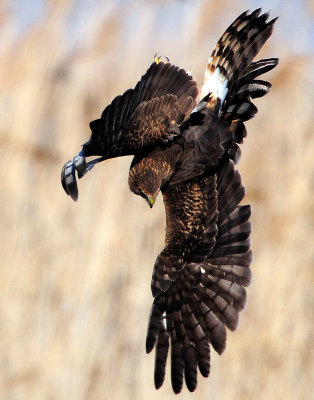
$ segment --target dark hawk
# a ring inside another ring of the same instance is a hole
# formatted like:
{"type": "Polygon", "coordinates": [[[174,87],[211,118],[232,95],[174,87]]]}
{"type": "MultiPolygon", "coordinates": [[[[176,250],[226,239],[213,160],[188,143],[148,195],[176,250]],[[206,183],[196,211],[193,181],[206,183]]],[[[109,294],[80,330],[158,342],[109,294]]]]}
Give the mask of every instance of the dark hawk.
{"type": "Polygon", "coordinates": [[[205,80],[199,96],[196,83],[184,69],[156,60],[134,88],[115,98],[102,114],[101,118],[91,122],[91,139],[82,146],[81,152],[64,166],[61,174],[62,184],[67,194],[76,200],[78,196],[76,173],[80,178],[97,163],[106,159],[126,155],[134,155],[129,174],[130,190],[146,199],[151,208],[161,190],[166,212],[166,232],[165,247],[157,258],[153,271],[151,287],[154,298],[149,320],[146,342],[147,353],[155,347],[155,387],[159,388],[163,384],[168,353],[170,344],[172,386],[175,393],[181,392],[184,377],[188,390],[193,391],[197,384],[197,366],[203,376],[208,377],[210,369],[210,344],[220,355],[226,347],[226,329],[235,330],[238,323],[239,313],[246,305],[246,286],[250,285],[252,254],[250,243],[251,224],[249,220],[251,212],[250,205],[239,205],[246,193],[240,175],[235,166],[240,157],[240,145],[246,136],[245,122],[256,114],[257,109],[251,100],[265,95],[272,85],[258,77],[274,68],[278,62],[277,58],[252,61],[272,33],[275,19],[268,21],[269,16],[258,9],[251,13],[245,11],[229,26],[218,42],[208,61],[205,73],[205,80]],[[99,156],[91,161],[85,162],[88,156],[99,156]]]}

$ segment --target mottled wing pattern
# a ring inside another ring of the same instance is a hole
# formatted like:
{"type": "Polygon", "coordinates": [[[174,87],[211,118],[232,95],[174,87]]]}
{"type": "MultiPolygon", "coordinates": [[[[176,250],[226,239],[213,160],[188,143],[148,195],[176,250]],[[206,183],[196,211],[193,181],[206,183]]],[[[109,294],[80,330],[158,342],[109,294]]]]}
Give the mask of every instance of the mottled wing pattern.
{"type": "Polygon", "coordinates": [[[185,125],[183,131],[184,149],[182,154],[180,167],[174,173],[169,185],[174,185],[195,178],[216,167],[224,155],[232,145],[233,139],[230,129],[227,123],[222,122],[213,110],[206,109],[206,116],[204,111],[193,113],[185,125]]]}
{"type": "Polygon", "coordinates": [[[251,279],[250,266],[252,259],[249,237],[251,231],[250,218],[250,206],[238,206],[244,195],[244,190],[239,173],[235,171],[233,162],[229,160],[219,167],[216,174],[206,177],[194,183],[180,184],[180,195],[178,199],[178,189],[172,188],[167,189],[164,194],[167,222],[166,244],[165,249],[158,257],[153,272],[152,287],[155,298],[152,308],[147,333],[146,349],[148,353],[156,346],[155,373],[155,387],[159,388],[164,380],[169,341],[171,345],[171,375],[173,390],[177,393],[181,391],[184,377],[189,390],[193,391],[197,384],[197,366],[204,377],[208,376],[210,368],[210,343],[220,355],[226,347],[226,327],[233,331],[237,327],[239,311],[244,308],[246,301],[246,293],[244,287],[248,285],[251,279]]]}
{"type": "Polygon", "coordinates": [[[103,112],[101,118],[91,122],[90,126],[92,131],[91,139],[83,146],[86,156],[99,155],[107,158],[136,153],[143,150],[143,147],[153,145],[160,140],[164,141],[172,138],[174,134],[178,134],[176,127],[182,123],[194,108],[198,92],[196,82],[182,69],[168,63],[154,62],[134,88],[127,91],[121,96],[117,96],[113,101],[103,112]]]}
{"type": "Polygon", "coordinates": [[[79,179],[97,163],[106,159],[126,155],[135,155],[163,142],[167,142],[180,133],[179,126],[188,117],[195,106],[198,93],[196,82],[182,69],[168,63],[154,62],[134,88],[126,91],[123,95],[117,96],[103,112],[100,119],[95,120],[90,123],[92,133],[90,139],[82,146],[82,150],[71,160],[64,165],[61,174],[61,179],[64,191],[76,201],[78,197],[78,191],[76,179],[76,171],[79,179]],[[101,156],[98,158],[86,163],[86,156],[101,156]]]}
{"type": "Polygon", "coordinates": [[[201,89],[200,95],[201,99],[211,92],[223,102],[228,91],[232,92],[234,84],[250,64],[261,48],[272,33],[273,27],[276,20],[267,21],[269,14],[267,13],[260,15],[262,9],[258,9],[249,14],[247,11],[243,13],[229,26],[219,40],[209,59],[205,72],[204,84],[201,89]]]}
{"type": "MultiPolygon", "coordinates": [[[[185,286],[188,281],[181,281],[183,267],[185,263],[197,254],[202,255],[201,245],[206,256],[215,243],[217,211],[216,176],[212,176],[198,181],[195,180],[168,187],[163,192],[163,197],[166,213],[166,233],[165,248],[158,257],[154,267],[152,281],[152,292],[154,297],[165,291],[170,290],[167,297],[167,309],[169,312],[174,311],[181,307],[180,292],[177,287],[179,283],[185,286]]],[[[165,298],[160,298],[160,305],[165,298]]]]}
{"type": "MultiPolygon", "coordinates": [[[[132,115],[128,128],[130,132],[126,135],[127,147],[136,149],[148,147],[151,144],[157,142],[160,140],[165,143],[172,139],[179,131],[177,127],[180,119],[185,116],[181,112],[177,97],[173,95],[168,94],[159,98],[154,98],[150,101],[141,103],[132,115]]],[[[191,97],[188,98],[192,101],[191,97]]]]}

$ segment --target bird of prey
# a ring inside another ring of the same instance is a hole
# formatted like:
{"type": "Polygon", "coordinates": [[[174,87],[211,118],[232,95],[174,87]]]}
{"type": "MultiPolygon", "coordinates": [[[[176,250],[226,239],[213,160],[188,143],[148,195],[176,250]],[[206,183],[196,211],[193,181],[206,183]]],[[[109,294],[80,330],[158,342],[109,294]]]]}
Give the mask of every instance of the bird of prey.
{"type": "Polygon", "coordinates": [[[149,319],[146,342],[147,353],[155,347],[155,388],[160,388],[163,383],[169,347],[171,355],[171,379],[174,392],[180,393],[184,378],[188,389],[194,391],[197,384],[197,367],[203,376],[208,377],[210,369],[210,344],[220,355],[226,347],[226,328],[232,331],[236,329],[240,312],[246,305],[246,288],[251,280],[252,252],[250,246],[251,225],[249,220],[251,212],[250,205],[239,205],[245,194],[240,175],[235,166],[240,156],[240,145],[247,133],[244,123],[256,114],[257,109],[251,100],[263,96],[269,91],[271,84],[258,78],[278,65],[277,57],[252,61],[272,33],[275,19],[269,21],[269,15],[258,10],[244,12],[230,25],[219,40],[208,61],[204,83],[199,94],[197,84],[187,72],[157,58],[134,88],[117,97],[105,108],[100,119],[90,122],[91,138],[82,147],[81,152],[64,166],[61,175],[62,183],[66,193],[76,200],[78,196],[76,174],[80,178],[96,164],[110,158],[126,155],[134,155],[129,174],[130,190],[146,199],[151,208],[160,190],[164,200],[166,215],[166,230],[165,247],[157,258],[153,270],[151,288],[154,299],[149,319]],[[91,161],[85,159],[91,156],[99,156],[91,161]]]}

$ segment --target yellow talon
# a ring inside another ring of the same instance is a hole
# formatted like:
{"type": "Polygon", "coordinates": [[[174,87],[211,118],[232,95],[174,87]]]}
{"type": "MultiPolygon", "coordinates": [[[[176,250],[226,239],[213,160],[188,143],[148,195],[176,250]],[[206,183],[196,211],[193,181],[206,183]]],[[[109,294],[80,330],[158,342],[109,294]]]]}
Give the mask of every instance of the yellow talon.
{"type": "Polygon", "coordinates": [[[154,57],[154,60],[156,63],[157,64],[163,60],[163,58],[168,62],[169,62],[169,58],[167,57],[160,57],[157,52],[154,57]]]}
{"type": "Polygon", "coordinates": [[[161,58],[158,54],[157,52],[154,57],[154,59],[157,65],[161,60],[161,58]]]}

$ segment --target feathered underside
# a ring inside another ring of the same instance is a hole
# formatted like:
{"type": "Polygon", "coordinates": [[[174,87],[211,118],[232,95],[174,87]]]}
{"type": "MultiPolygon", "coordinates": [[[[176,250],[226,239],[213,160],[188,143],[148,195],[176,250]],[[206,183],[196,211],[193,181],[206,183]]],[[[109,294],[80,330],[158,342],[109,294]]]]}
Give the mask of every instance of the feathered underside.
{"type": "Polygon", "coordinates": [[[156,344],[155,379],[156,388],[160,387],[164,380],[169,341],[171,345],[171,377],[173,389],[176,393],[181,391],[184,375],[188,389],[193,391],[197,383],[197,365],[203,376],[208,376],[210,367],[210,344],[220,355],[226,347],[226,327],[233,331],[237,328],[239,312],[244,308],[246,301],[246,293],[244,287],[250,283],[251,278],[250,267],[252,256],[249,237],[251,231],[250,218],[250,206],[238,206],[244,195],[244,190],[239,173],[235,171],[233,162],[230,160],[217,168],[216,174],[204,177],[200,180],[167,187],[163,194],[167,218],[166,245],[156,261],[152,279],[152,290],[155,300],[152,307],[147,334],[146,348],[149,353],[156,344]]]}
{"type": "Polygon", "coordinates": [[[166,244],[155,263],[152,279],[152,293],[155,298],[151,311],[147,333],[146,348],[149,353],[155,346],[155,385],[157,389],[163,384],[169,345],[171,356],[171,381],[175,393],[181,392],[184,377],[188,390],[193,391],[197,384],[197,366],[204,377],[208,376],[210,368],[210,345],[221,355],[226,345],[226,329],[235,330],[238,324],[239,313],[246,305],[246,288],[251,280],[252,252],[250,246],[251,225],[249,219],[251,213],[250,206],[239,206],[245,192],[239,173],[233,165],[240,159],[239,145],[246,135],[245,122],[256,114],[257,109],[251,100],[269,93],[270,84],[256,78],[275,67],[279,59],[269,59],[252,62],[257,53],[271,34],[275,20],[268,22],[268,14],[260,15],[260,9],[251,14],[244,13],[228,28],[218,43],[209,61],[205,76],[205,95],[181,129],[184,144],[178,168],[174,168],[168,184],[163,191],[166,214],[166,244]]]}

